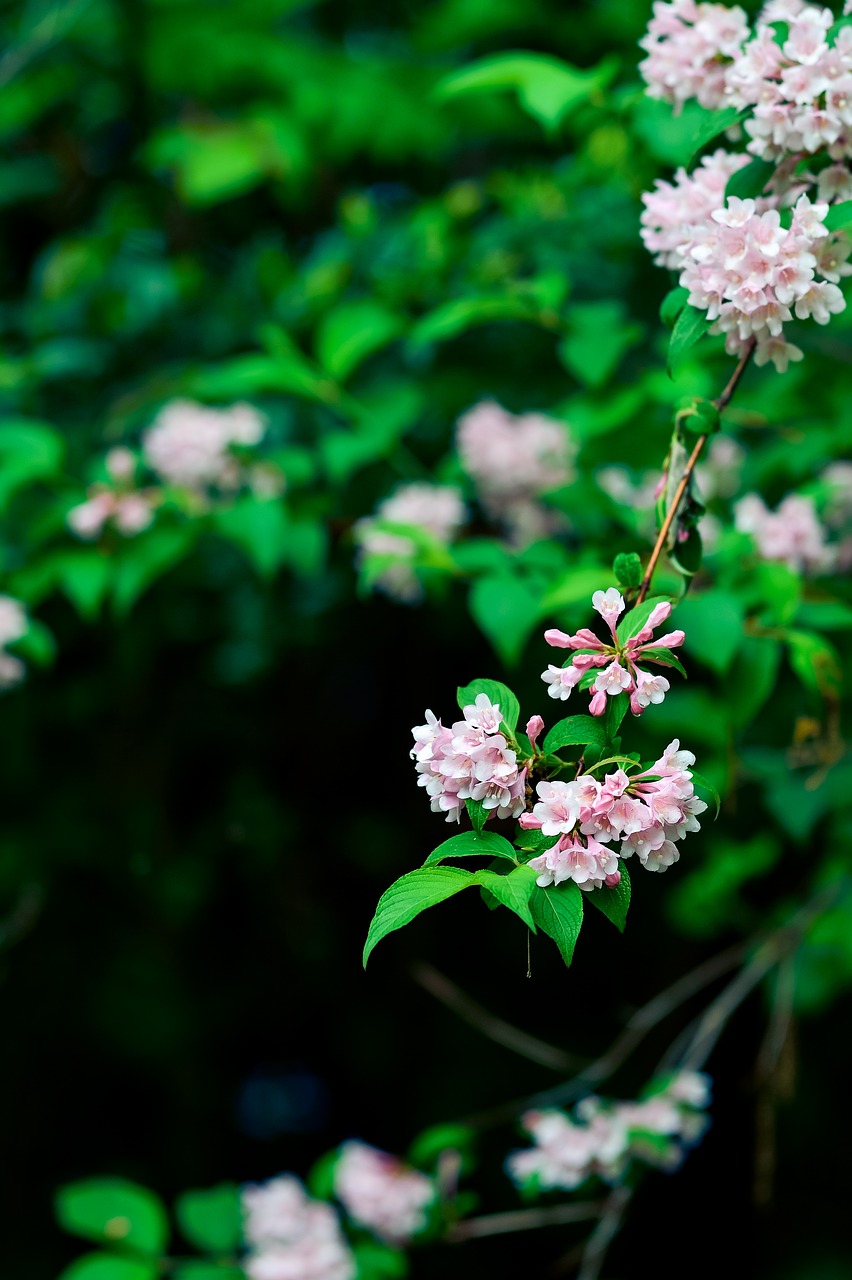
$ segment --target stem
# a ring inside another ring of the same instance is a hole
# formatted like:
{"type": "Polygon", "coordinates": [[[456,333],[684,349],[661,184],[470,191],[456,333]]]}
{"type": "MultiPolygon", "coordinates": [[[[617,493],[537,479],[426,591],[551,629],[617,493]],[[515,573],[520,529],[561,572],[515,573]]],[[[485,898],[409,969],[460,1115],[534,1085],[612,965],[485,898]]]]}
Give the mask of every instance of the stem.
{"type": "Polygon", "coordinates": [[[630,1187],[623,1185],[614,1189],[608,1199],[603,1213],[598,1224],[590,1236],[584,1250],[577,1280],[598,1280],[608,1249],[618,1231],[625,1213],[633,1194],[630,1187]]]}
{"type": "MultiPolygon", "coordinates": [[[[710,436],[706,433],[699,436],[687,463],[655,543],[634,607],[642,603],[648,592],[659,559],[667,543],[668,537],[695,467],[710,436]]],[[[728,383],[719,397],[713,403],[720,413],[725,409],[733,396],[755,349],[757,339],[751,338],[728,383]]]]}
{"type": "Polygon", "coordinates": [[[604,1208],[604,1203],[600,1201],[583,1202],[526,1210],[513,1211],[488,1215],[459,1222],[450,1228],[447,1238],[450,1242],[457,1243],[468,1239],[497,1234],[564,1224],[598,1218],[604,1208]]]}

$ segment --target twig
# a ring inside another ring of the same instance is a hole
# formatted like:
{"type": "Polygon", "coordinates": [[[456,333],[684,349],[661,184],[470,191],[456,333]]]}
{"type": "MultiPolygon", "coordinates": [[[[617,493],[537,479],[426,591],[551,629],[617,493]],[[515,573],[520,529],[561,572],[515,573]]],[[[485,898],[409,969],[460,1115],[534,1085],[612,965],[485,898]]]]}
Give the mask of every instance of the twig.
{"type": "Polygon", "coordinates": [[[487,1215],[459,1222],[451,1227],[446,1238],[449,1242],[455,1243],[474,1238],[523,1230],[534,1229],[598,1218],[605,1209],[605,1202],[598,1200],[487,1215]]]}
{"type": "MultiPolygon", "coordinates": [[[[669,534],[696,465],[709,438],[709,434],[705,433],[699,436],[688,460],[660,530],[646,569],[635,604],[641,604],[648,592],[659,559],[667,543],[669,534]]],[[[721,394],[713,403],[720,413],[725,409],[735,392],[755,349],[756,339],[752,338],[744,351],[732,376],[721,394]]]]}
{"type": "Polygon", "coordinates": [[[619,1228],[633,1193],[630,1187],[623,1185],[614,1189],[608,1198],[604,1211],[598,1224],[590,1236],[584,1249],[577,1280],[598,1280],[607,1251],[619,1228]]]}
{"type": "Polygon", "coordinates": [[[465,1123],[482,1128],[507,1122],[527,1108],[564,1104],[580,1097],[614,1073],[648,1032],[688,999],[739,963],[748,945],[744,943],[727,949],[687,973],[635,1012],[628,1020],[623,1031],[610,1048],[571,1079],[551,1089],[508,1103],[467,1119],[465,1123]]]}
{"type": "Polygon", "coordinates": [[[580,1062],[578,1058],[515,1027],[490,1013],[431,965],[419,963],[412,966],[411,975],[416,982],[442,1003],[488,1038],[532,1061],[557,1071],[576,1070],[580,1062]]]}

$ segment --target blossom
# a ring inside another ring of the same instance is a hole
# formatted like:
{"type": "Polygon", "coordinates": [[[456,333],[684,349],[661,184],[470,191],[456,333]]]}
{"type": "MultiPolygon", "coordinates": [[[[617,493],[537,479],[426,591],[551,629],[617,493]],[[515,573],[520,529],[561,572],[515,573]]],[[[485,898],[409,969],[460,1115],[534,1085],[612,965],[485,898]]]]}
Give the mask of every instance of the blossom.
{"type": "Polygon", "coordinates": [[[428,1211],[436,1196],[435,1185],[429,1177],[407,1166],[393,1156],[361,1142],[349,1141],[343,1145],[334,1173],[334,1192],[351,1218],[390,1243],[403,1244],[426,1227],[428,1211]]]}
{"type": "Polygon", "coordinates": [[[79,537],[85,540],[98,538],[107,522],[111,522],[118,531],[126,536],[133,536],[148,527],[154,518],[154,510],[160,495],[153,489],[122,492],[97,485],[91,487],[86,501],[71,508],[65,517],[69,528],[79,537]]]}
{"type": "Polygon", "coordinates": [[[661,703],[670,686],[667,678],[647,672],[639,663],[646,662],[673,665],[669,650],[682,644],[686,636],[679,629],[654,640],[653,632],[671,613],[671,604],[665,600],[656,605],[639,631],[623,641],[618,637],[617,622],[625,607],[624,597],[615,588],[594,592],[592,602],[595,609],[607,623],[612,643],[604,643],[590,629],[582,628],[572,635],[553,628],[544,633],[545,641],[553,647],[573,650],[573,656],[565,667],[559,668],[551,664],[541,678],[548,686],[550,697],[566,700],[574,687],[582,682],[592,690],[589,711],[594,715],[602,715],[606,709],[607,699],[623,693],[629,694],[631,712],[640,716],[648,705],[661,703]]]}
{"type": "Polygon", "coordinates": [[[397,600],[415,604],[422,596],[422,588],[413,566],[418,549],[415,541],[403,533],[384,528],[383,524],[409,526],[422,530],[442,546],[448,546],[466,518],[465,506],[460,492],[452,486],[438,486],[425,483],[413,483],[401,486],[378,506],[373,516],[359,520],[354,529],[358,541],[360,564],[369,563],[370,557],[380,557],[387,562],[374,577],[375,585],[397,600]]]}
{"type": "Polygon", "coordinates": [[[764,559],[783,563],[795,571],[803,573],[817,573],[824,572],[832,566],[832,549],[827,545],[826,532],[819,519],[813,499],[806,495],[788,494],[772,513],[757,493],[747,493],[734,506],[734,522],[737,529],[752,536],[759,553],[764,559]]]}
{"type": "Polygon", "coordinates": [[[260,443],[267,425],[261,415],[250,404],[238,403],[226,408],[210,407],[186,400],[174,400],[163,408],[143,436],[143,451],[146,462],[165,482],[199,492],[211,487],[232,489],[240,485],[241,473],[232,447],[250,447],[260,443]]]}
{"type": "Polygon", "coordinates": [[[747,16],[741,7],[710,3],[697,3],[693,0],[673,0],[672,4],[656,0],[647,34],[639,43],[648,55],[640,64],[639,69],[647,84],[649,95],[672,103],[678,111],[689,98],[696,98],[706,109],[715,110],[726,104],[726,69],[732,59],[739,56],[749,33],[747,16]]]}
{"type": "Polygon", "coordinates": [[[587,891],[607,885],[612,888],[620,882],[621,877],[616,854],[593,839],[582,840],[577,836],[562,835],[555,845],[530,861],[528,865],[539,873],[536,882],[538,886],[544,888],[571,880],[582,889],[587,891]]]}
{"type": "Polygon", "coordinates": [[[750,162],[747,155],[730,153],[721,148],[704,158],[690,174],[682,167],[677,169],[672,182],[657,179],[654,191],[644,193],[642,199],[644,210],[641,216],[641,236],[646,248],[654,255],[654,260],[658,265],[681,270],[691,238],[691,229],[703,223],[723,205],[725,188],[732,174],[750,162]]]}
{"type": "Polygon", "coordinates": [[[433,812],[444,812],[447,821],[459,821],[467,799],[481,802],[488,817],[518,817],[524,810],[526,769],[519,769],[516,750],[509,747],[506,737],[499,730],[501,715],[499,704],[492,704],[484,693],[479,693],[473,703],[463,708],[463,719],[446,728],[429,710],[426,714],[426,724],[411,729],[415,742],[409,754],[416,762],[418,785],[425,787],[433,812]]]}
{"type": "Polygon", "coordinates": [[[462,466],[475,483],[479,499],[488,514],[508,527],[512,540],[523,545],[553,531],[558,523],[556,513],[544,510],[539,500],[543,493],[569,483],[574,477],[573,461],[578,448],[564,423],[538,413],[512,414],[494,401],[487,400],[477,404],[460,417],[456,430],[456,444],[462,466]]]}
{"type": "Polygon", "coordinates": [[[291,1175],[282,1175],[263,1184],[244,1186],[242,1193],[244,1232],[251,1251],[242,1264],[250,1280],[354,1280],[356,1273],[355,1260],[342,1234],[336,1213],[330,1205],[310,1198],[297,1178],[291,1175]]]}
{"type": "Polygon", "coordinates": [[[26,670],[23,662],[17,657],[7,652],[5,647],[23,637],[29,628],[29,624],[24,606],[17,600],[7,595],[0,595],[0,689],[11,688],[23,681],[26,670]]]}

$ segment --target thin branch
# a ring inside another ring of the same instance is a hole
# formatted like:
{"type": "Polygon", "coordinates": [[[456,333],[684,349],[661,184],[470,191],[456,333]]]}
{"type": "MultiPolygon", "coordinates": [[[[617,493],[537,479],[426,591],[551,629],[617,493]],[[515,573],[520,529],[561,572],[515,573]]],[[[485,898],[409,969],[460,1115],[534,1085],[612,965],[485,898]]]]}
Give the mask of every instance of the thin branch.
{"type": "Polygon", "coordinates": [[[623,1185],[614,1189],[608,1198],[604,1212],[598,1224],[590,1236],[584,1249],[577,1280],[598,1280],[607,1251],[619,1229],[633,1193],[630,1187],[623,1185]]]}
{"type": "Polygon", "coordinates": [[[453,1243],[491,1235],[565,1224],[598,1218],[605,1209],[605,1202],[599,1200],[573,1203],[556,1206],[499,1213],[466,1220],[452,1225],[445,1239],[453,1243]]]}
{"type": "MultiPolygon", "coordinates": [[[[667,543],[671,528],[676,518],[696,465],[709,438],[709,433],[699,436],[686,465],[660,530],[646,569],[635,604],[641,604],[648,592],[658,561],[667,543]]],[[[720,413],[725,409],[733,396],[749,362],[755,350],[756,340],[751,338],[728,383],[721,394],[713,403],[720,413]]]]}
{"type": "Polygon", "coordinates": [[[635,1012],[628,1020],[624,1030],[609,1049],[570,1080],[551,1089],[508,1103],[467,1119],[465,1123],[483,1128],[506,1122],[528,1108],[565,1104],[585,1095],[595,1085],[608,1078],[625,1060],[646,1034],[692,996],[738,964],[747,950],[747,944],[743,943],[727,949],[687,973],[635,1012]]]}
{"type": "Polygon", "coordinates": [[[576,1057],[513,1026],[482,1007],[455,984],[431,965],[419,963],[412,967],[411,976],[423,988],[486,1037],[532,1061],[556,1071],[576,1070],[581,1060],[576,1057]]]}

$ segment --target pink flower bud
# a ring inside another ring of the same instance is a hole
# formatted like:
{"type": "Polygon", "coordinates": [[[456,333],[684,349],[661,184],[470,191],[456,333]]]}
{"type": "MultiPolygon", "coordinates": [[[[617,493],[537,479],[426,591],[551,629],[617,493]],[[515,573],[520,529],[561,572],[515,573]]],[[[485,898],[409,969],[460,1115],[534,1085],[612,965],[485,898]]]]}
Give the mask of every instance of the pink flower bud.
{"type": "Polygon", "coordinates": [[[518,820],[521,828],[525,830],[540,829],[542,825],[542,819],[536,817],[534,813],[529,812],[523,812],[520,816],[518,820]]]}
{"type": "Polygon", "coordinates": [[[620,870],[604,877],[604,883],[606,887],[614,888],[620,884],[621,876],[620,870]]]}
{"type": "Polygon", "coordinates": [[[526,733],[530,740],[531,747],[535,750],[536,740],[541,733],[544,727],[544,723],[543,718],[539,715],[535,715],[531,717],[526,726],[526,733]]]}
{"type": "Polygon", "coordinates": [[[606,708],[607,698],[606,694],[601,690],[594,693],[591,699],[589,709],[591,714],[596,716],[601,715],[605,712],[606,708]]]}
{"type": "Polygon", "coordinates": [[[544,632],[545,642],[554,647],[565,648],[571,647],[571,642],[572,638],[566,633],[558,629],[550,629],[544,632]]]}

